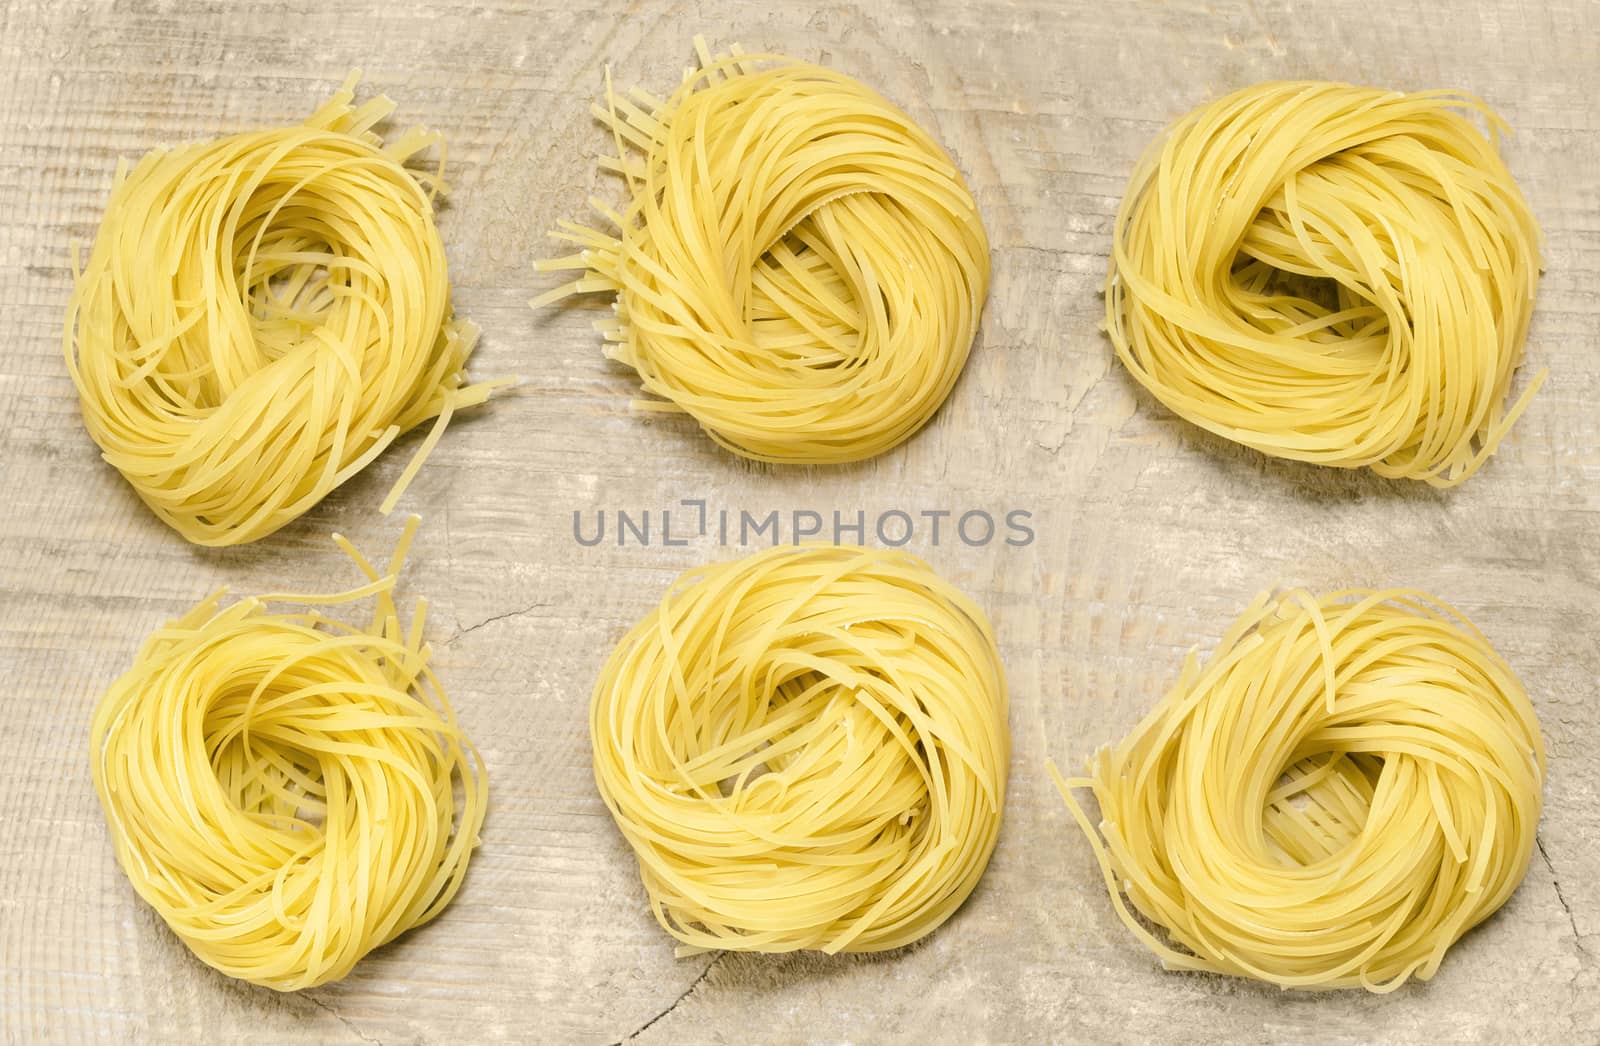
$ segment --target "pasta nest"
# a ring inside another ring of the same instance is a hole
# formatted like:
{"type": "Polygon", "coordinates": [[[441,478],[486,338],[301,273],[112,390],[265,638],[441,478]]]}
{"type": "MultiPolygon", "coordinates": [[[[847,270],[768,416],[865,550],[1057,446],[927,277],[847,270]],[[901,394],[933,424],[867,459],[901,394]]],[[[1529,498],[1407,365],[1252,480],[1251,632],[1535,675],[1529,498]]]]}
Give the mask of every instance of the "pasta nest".
{"type": "Polygon", "coordinates": [[[120,163],[105,215],[86,263],[74,257],[76,280],[65,327],[64,350],[87,429],[105,457],[159,517],[193,543],[222,547],[260,539],[298,517],[377,457],[397,436],[431,418],[438,420],[383,505],[388,512],[456,410],[484,401],[496,383],[464,386],[463,370],[477,338],[476,328],[453,317],[445,254],[431,211],[440,177],[411,171],[402,164],[440,138],[416,127],[387,144],[371,129],[395,109],[383,96],[354,108],[354,76],[303,124],[153,151],[131,168],[120,163]]]}
{"type": "Polygon", "coordinates": [[[907,555],[849,547],[784,547],[688,573],[615,649],[596,683],[590,716],[598,790],[635,854],[655,917],[690,952],[700,950],[872,952],[909,944],[943,923],[971,893],[986,866],[1000,829],[1009,754],[1006,689],[994,639],[982,611],[918,560],[907,555]]]}
{"type": "Polygon", "coordinates": [[[601,162],[626,180],[630,198],[620,215],[599,201],[590,201],[620,232],[616,235],[563,221],[555,237],[581,245],[581,253],[539,263],[542,270],[583,269],[587,274],[534,300],[536,308],[579,291],[616,293],[616,318],[598,324],[612,356],[633,368],[652,399],[636,403],[641,409],[686,412],[722,447],[750,459],[792,463],[839,463],[871,457],[902,443],[927,422],[950,393],[967,359],[989,286],[989,245],[974,201],[956,168],[932,139],[896,107],[862,84],[837,72],[778,56],[710,55],[698,39],[700,65],[664,103],[638,89],[625,96],[606,88],[606,105],[593,110],[613,133],[618,155],[601,162]]]}
{"type": "Polygon", "coordinates": [[[465,875],[486,810],[487,783],[477,751],[457,723],[420,638],[426,606],[419,600],[409,636],[402,633],[390,591],[416,524],[413,517],[387,574],[382,577],[342,539],[337,539],[368,575],[369,585],[333,597],[254,597],[220,610],[221,591],[154,633],[96,707],[89,741],[93,777],[121,866],[138,893],[199,959],[228,975],[281,991],[303,989],[344,977],[367,952],[436,917],[454,897],[465,875]],[[344,626],[314,612],[270,612],[268,600],[339,601],[377,595],[376,618],[366,630],[344,626]]]}
{"type": "Polygon", "coordinates": [[[1179,119],[1138,163],[1117,217],[1106,295],[1106,327],[1119,358],[1139,383],[1176,414],[1214,433],[1274,456],[1451,486],[1471,476],[1495,450],[1544,377],[1541,372],[1509,410],[1504,408],[1521,357],[1535,297],[1540,233],[1528,205],[1497,151],[1504,123],[1474,97],[1450,92],[1403,93],[1331,83],[1266,83],[1230,94],[1179,119]],[[1480,112],[1496,134],[1492,142],[1468,118],[1480,112]]]}
{"type": "Polygon", "coordinates": [[[1458,613],[1417,592],[1353,590],[1317,599],[1300,590],[1276,600],[1261,595],[1233,626],[1203,669],[1192,653],[1176,686],[1125,740],[1091,759],[1086,777],[1057,781],[1069,807],[1090,840],[1121,919],[1171,969],[1204,970],[1265,980],[1286,988],[1362,987],[1380,993],[1435,974],[1449,946],[1506,902],[1527,871],[1542,805],[1545,753],[1534,709],[1517,679],[1480,633],[1458,613]],[[1094,828],[1069,789],[1092,788],[1102,819],[1094,828]],[[1184,949],[1167,944],[1132,916],[1127,903],[1184,949]]]}

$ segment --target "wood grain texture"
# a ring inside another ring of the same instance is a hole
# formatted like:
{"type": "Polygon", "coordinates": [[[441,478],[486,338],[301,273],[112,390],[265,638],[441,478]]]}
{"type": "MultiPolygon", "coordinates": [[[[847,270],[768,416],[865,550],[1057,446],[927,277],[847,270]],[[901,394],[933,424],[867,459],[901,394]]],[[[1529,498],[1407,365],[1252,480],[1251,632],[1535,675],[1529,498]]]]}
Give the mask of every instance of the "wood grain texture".
{"type": "Polygon", "coordinates": [[[1600,643],[1594,623],[1600,576],[1600,7],[1587,0],[1093,2],[1089,0],[866,0],[816,5],[738,0],[513,2],[509,0],[39,3],[0,6],[0,769],[0,1040],[437,1042],[1048,1041],[1527,1041],[1594,1042],[1600,1035],[1600,643]],[[274,538],[227,552],[190,548],[146,511],[85,437],[59,351],[71,241],[92,238],[117,160],[157,145],[300,118],[355,66],[400,103],[399,124],[420,120],[447,133],[455,193],[441,215],[460,311],[485,329],[475,373],[521,375],[524,384],[453,426],[402,504],[426,517],[406,586],[432,599],[439,670],[491,768],[492,810],[465,889],[439,921],[370,957],[346,982],[289,997],[231,982],[195,962],[136,897],[117,867],[90,782],[86,738],[92,706],[149,630],[224,582],[240,592],[324,587],[349,571],[326,535],[335,528],[377,554],[399,530],[374,510],[417,436],[274,538]],[[601,657],[681,568],[737,549],[575,544],[571,513],[674,508],[685,497],[745,510],[1028,509],[1039,535],[1029,547],[912,544],[992,614],[1010,673],[1014,758],[1006,824],[988,876],[958,917],[921,945],[890,957],[673,957],[589,776],[585,707],[601,657]],[[1073,763],[1126,730],[1173,679],[1186,648],[1210,645],[1256,590],[1275,585],[1412,584],[1454,601],[1473,616],[1522,676],[1539,709],[1551,754],[1540,854],[1509,905],[1455,948],[1436,980],[1382,997],[1294,995],[1214,977],[1163,973],[1114,917],[1088,850],[1046,780],[1046,757],[1073,763]],[[1490,467],[1451,494],[1265,459],[1183,425],[1135,387],[1097,329],[1111,217],[1141,148],[1171,118],[1220,92],[1283,76],[1477,91],[1517,128],[1507,155],[1547,233],[1547,262],[1528,355],[1552,377],[1490,467]],[[666,87],[689,60],[693,33],[824,61],[871,82],[934,130],[968,174],[994,242],[994,286],[968,372],[930,428],[899,450],[853,468],[776,470],[733,461],[682,421],[629,415],[635,380],[602,357],[589,324],[604,302],[532,313],[545,229],[617,188],[593,170],[606,139],[586,113],[608,62],[621,82],[666,87]]]}

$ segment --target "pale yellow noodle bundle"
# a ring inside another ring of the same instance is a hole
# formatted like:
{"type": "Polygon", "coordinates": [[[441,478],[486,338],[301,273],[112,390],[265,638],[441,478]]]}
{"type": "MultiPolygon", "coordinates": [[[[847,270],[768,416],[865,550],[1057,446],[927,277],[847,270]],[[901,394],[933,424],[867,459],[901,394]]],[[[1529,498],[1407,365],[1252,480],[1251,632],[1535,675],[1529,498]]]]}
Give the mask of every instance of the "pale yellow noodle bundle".
{"type": "Polygon", "coordinates": [[[688,573],[618,646],[602,671],[593,695],[591,728],[598,789],[635,853],[655,917],[684,949],[875,951],[910,944],[943,923],[971,893],[987,864],[1000,828],[1009,753],[1006,690],[995,642],[983,612],[917,558],[853,547],[780,548],[688,573]]]}
{"type": "Polygon", "coordinates": [[[1379,993],[1435,974],[1449,946],[1507,901],[1527,870],[1542,805],[1545,752],[1533,706],[1507,665],[1465,618],[1418,592],[1342,591],[1318,600],[1300,590],[1274,600],[1263,594],[1235,624],[1203,670],[1192,653],[1177,685],[1123,742],[1094,756],[1087,777],[1056,782],[1094,849],[1121,920],[1171,969],[1205,970],[1265,980],[1286,988],[1362,987],[1379,993]],[[1092,788],[1102,814],[1097,832],[1069,789],[1092,788]],[[1164,931],[1176,948],[1136,921],[1123,898],[1164,931]]]}
{"type": "Polygon", "coordinates": [[[405,169],[404,161],[440,141],[437,135],[415,127],[386,144],[372,129],[395,109],[384,96],[353,107],[354,76],[303,124],[152,152],[131,168],[122,163],[92,251],[75,281],[63,346],[89,434],[147,504],[186,539],[203,545],[231,545],[259,539],[295,519],[374,459],[400,434],[433,417],[438,420],[383,506],[388,512],[456,410],[485,400],[494,383],[464,386],[463,372],[477,329],[452,317],[446,260],[431,208],[439,178],[405,169]]]}
{"type": "Polygon", "coordinates": [[[370,579],[366,586],[334,596],[249,598],[221,610],[221,591],[150,636],[130,668],[103,696],[94,715],[90,746],[93,775],[120,863],[139,894],[200,959],[228,975],[287,992],[343,978],[366,953],[442,912],[460,887],[485,814],[488,786],[477,752],[458,725],[421,640],[426,604],[419,599],[408,633],[402,630],[391,591],[416,525],[412,517],[386,574],[380,576],[345,540],[337,539],[370,579]],[[265,603],[282,599],[326,605],[376,595],[377,613],[366,629],[350,628],[314,612],[270,612],[265,603]]]}
{"type": "Polygon", "coordinates": [[[597,324],[613,357],[633,367],[652,399],[637,406],[687,412],[717,443],[742,456],[772,462],[835,463],[867,458],[900,444],[927,422],[949,394],[967,359],[989,285],[989,246],[974,200],[948,156],[909,117],[869,88],[835,71],[777,56],[733,54],[713,58],[697,38],[700,63],[664,103],[637,88],[625,96],[610,91],[596,114],[612,130],[618,154],[600,162],[624,177],[631,197],[619,214],[599,201],[590,202],[618,231],[615,235],[564,221],[556,237],[582,246],[582,253],[540,263],[541,270],[583,269],[586,275],[535,300],[536,307],[578,292],[616,293],[616,318],[597,324]]]}
{"type": "Polygon", "coordinates": [[[1475,98],[1454,92],[1403,93],[1331,83],[1291,82],[1259,84],[1199,108],[1176,122],[1138,165],[1118,213],[1106,297],[1106,324],[1118,355],[1137,380],[1171,410],[1198,426],[1271,455],[1452,487],[1474,473],[1495,449],[1544,377],[1541,373],[1512,408],[1505,409],[1534,305],[1540,234],[1529,208],[1492,142],[1468,118],[1479,112],[1499,137],[1505,124],[1475,98]]]}

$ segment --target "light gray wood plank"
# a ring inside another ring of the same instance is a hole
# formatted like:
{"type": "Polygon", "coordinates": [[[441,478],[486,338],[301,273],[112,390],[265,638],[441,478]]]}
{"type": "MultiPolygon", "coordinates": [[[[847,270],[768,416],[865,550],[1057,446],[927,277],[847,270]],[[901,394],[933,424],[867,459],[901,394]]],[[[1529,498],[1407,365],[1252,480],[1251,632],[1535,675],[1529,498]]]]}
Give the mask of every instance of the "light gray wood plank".
{"type": "Polygon", "coordinates": [[[1600,1032],[1600,771],[1596,607],[1600,584],[1600,41],[1590,0],[1089,3],[1085,0],[942,0],[823,4],[470,0],[263,4],[12,0],[0,21],[0,606],[0,1040],[618,1041],[647,1026],[639,1041],[1186,1041],[1203,1032],[1250,1041],[1593,1041],[1600,1032]],[[118,155],[304,115],[355,66],[400,103],[398,125],[420,120],[447,133],[454,192],[441,218],[461,312],[485,328],[477,375],[518,374],[524,383],[452,428],[402,505],[426,517],[406,586],[432,599],[439,669],[491,768],[492,811],[464,891],[439,921],[368,958],[346,982],[289,998],[227,981],[192,959],[140,902],[116,866],[89,779],[86,732],[94,702],[152,628],[225,582],[239,593],[324,586],[347,569],[326,534],[335,528],[379,554],[399,529],[373,511],[417,436],[271,540],[223,553],[190,548],[146,512],[85,437],[59,351],[70,242],[92,238],[118,155]],[[962,913],[923,944],[897,956],[673,958],[589,776],[585,707],[600,659],[678,570],[736,549],[579,547],[571,538],[572,511],[663,509],[693,496],[743,510],[1029,509],[1039,536],[1028,548],[912,544],[992,614],[1009,668],[1015,750],[1005,830],[986,879],[962,913]],[[1468,610],[1520,673],[1538,705],[1552,756],[1540,856],[1508,908],[1458,945],[1433,983],[1386,995],[1291,996],[1255,985],[1161,971],[1116,921],[1090,855],[1043,773],[1047,756],[1072,764],[1129,728],[1172,680],[1186,648],[1210,645],[1256,590],[1278,584],[1415,584],[1468,610]],[[1552,377],[1490,468],[1450,494],[1265,459],[1185,427],[1126,378],[1097,327],[1111,220],[1130,165],[1163,123],[1205,99],[1264,78],[1321,77],[1413,88],[1452,86],[1479,92],[1517,128],[1507,153],[1546,231],[1548,258],[1528,358],[1552,377]],[[687,63],[693,33],[826,61],[873,84],[930,126],[966,170],[995,244],[993,288],[980,341],[953,398],[923,434],[879,460],[834,470],[757,468],[727,457],[683,422],[630,416],[635,381],[600,355],[589,305],[532,313],[547,228],[617,187],[593,170],[606,138],[586,114],[609,61],[619,81],[665,89],[687,63]]]}

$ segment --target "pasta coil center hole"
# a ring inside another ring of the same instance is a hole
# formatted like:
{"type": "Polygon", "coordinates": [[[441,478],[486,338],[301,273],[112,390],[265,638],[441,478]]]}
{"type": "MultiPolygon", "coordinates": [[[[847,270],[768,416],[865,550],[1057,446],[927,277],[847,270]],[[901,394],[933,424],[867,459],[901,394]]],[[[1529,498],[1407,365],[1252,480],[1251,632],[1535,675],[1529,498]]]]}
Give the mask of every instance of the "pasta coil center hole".
{"type": "Polygon", "coordinates": [[[1367,753],[1323,752],[1297,760],[1280,775],[1263,811],[1263,827],[1275,850],[1275,855],[1285,865],[1303,867],[1330,858],[1347,848],[1366,826],[1375,791],[1384,766],[1383,757],[1367,753]]]}
{"type": "MultiPolygon", "coordinates": [[[[855,832],[869,827],[868,837],[889,838],[922,821],[927,803],[923,784],[926,766],[922,745],[910,720],[860,687],[821,671],[813,670],[775,686],[765,720],[752,725],[747,735],[758,739],[741,756],[723,765],[717,790],[741,809],[784,809],[826,801],[833,810],[832,821],[855,832]],[[860,788],[863,772],[882,790],[860,788]],[[896,732],[911,743],[897,743],[896,732]]],[[[874,673],[868,673],[873,688],[890,686],[874,673]]]]}
{"type": "Polygon", "coordinates": [[[1305,229],[1303,215],[1286,213],[1281,200],[1258,213],[1230,266],[1225,294],[1238,318],[1258,332],[1295,338],[1322,354],[1367,355],[1375,361],[1389,344],[1390,315],[1373,300],[1370,282],[1350,260],[1345,245],[1327,240],[1315,241],[1315,256],[1299,238],[1312,235],[1305,229]],[[1330,258],[1344,266],[1336,277],[1325,267],[1330,258]]]}
{"type": "Polygon", "coordinates": [[[901,273],[880,269],[861,249],[880,229],[863,207],[878,211],[896,206],[883,194],[859,193],[831,200],[801,220],[759,258],[751,273],[751,339],[757,347],[790,364],[816,370],[828,370],[862,362],[885,346],[910,300],[901,273]]]}
{"type": "MultiPolygon", "coordinates": [[[[319,715],[316,703],[271,689],[251,703],[252,688],[243,688],[239,694],[226,696],[207,711],[203,729],[212,770],[223,793],[242,815],[257,823],[293,834],[322,830],[327,807],[327,786],[323,756],[308,746],[309,739],[302,726],[319,715]]],[[[322,703],[324,713],[335,706],[322,703]]]]}

